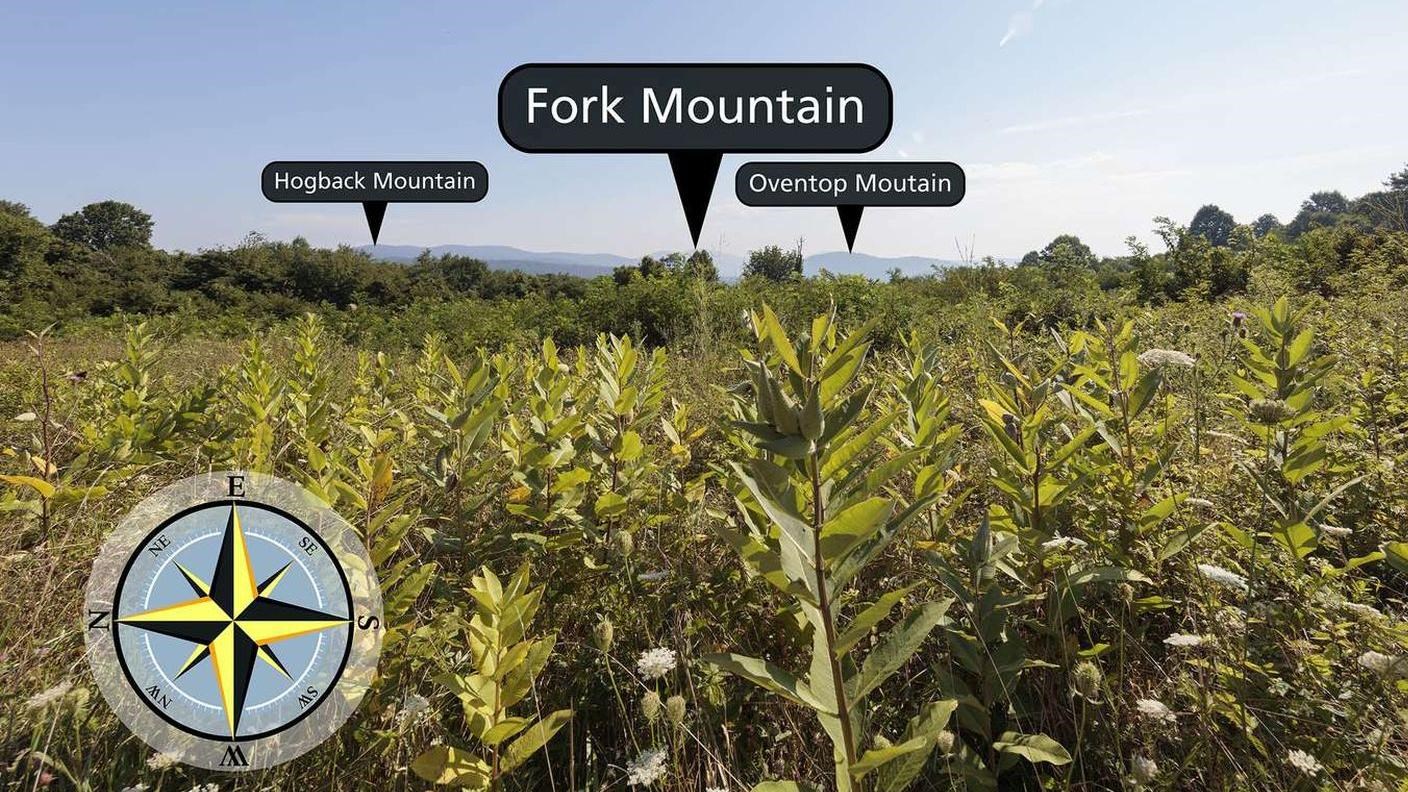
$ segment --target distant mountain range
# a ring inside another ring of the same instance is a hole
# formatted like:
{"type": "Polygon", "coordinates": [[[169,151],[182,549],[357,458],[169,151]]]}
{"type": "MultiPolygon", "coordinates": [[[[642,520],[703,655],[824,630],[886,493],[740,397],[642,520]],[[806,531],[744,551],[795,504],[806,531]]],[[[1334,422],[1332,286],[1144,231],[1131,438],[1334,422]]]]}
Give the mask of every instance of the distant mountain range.
{"type": "MultiPolygon", "coordinates": [[[[640,259],[605,253],[539,252],[498,245],[443,245],[424,247],[409,245],[368,245],[357,248],[375,259],[403,263],[413,262],[427,248],[435,256],[450,254],[472,257],[485,261],[492,269],[517,270],[531,274],[565,274],[588,278],[610,274],[618,266],[637,263],[640,259]]],[[[909,276],[924,275],[962,264],[958,261],[918,256],[886,257],[837,251],[813,254],[806,257],[804,267],[806,274],[813,275],[822,269],[837,274],[854,274],[884,280],[894,268],[909,276]]],[[[745,260],[741,255],[717,252],[714,256],[721,277],[732,280],[741,274],[745,260]]],[[[666,255],[668,251],[657,251],[650,254],[657,257],[666,255]]]]}

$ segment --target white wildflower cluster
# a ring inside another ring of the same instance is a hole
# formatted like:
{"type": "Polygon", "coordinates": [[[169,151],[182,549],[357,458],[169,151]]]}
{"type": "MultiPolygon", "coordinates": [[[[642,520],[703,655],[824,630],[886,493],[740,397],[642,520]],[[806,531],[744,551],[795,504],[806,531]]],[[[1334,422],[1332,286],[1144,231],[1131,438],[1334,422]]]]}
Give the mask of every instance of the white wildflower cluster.
{"type": "Polygon", "coordinates": [[[657,582],[669,578],[669,572],[664,570],[652,570],[650,571],[642,572],[637,575],[637,579],[642,582],[657,582]]]}
{"type": "Polygon", "coordinates": [[[1210,581],[1229,589],[1245,592],[1249,589],[1246,579],[1240,575],[1224,568],[1211,564],[1201,563],[1196,566],[1200,574],[1210,581]]]}
{"type": "Polygon", "coordinates": [[[1408,657],[1387,655],[1370,649],[1359,656],[1358,661],[1360,666],[1390,682],[1408,678],[1408,657]]]}
{"type": "Polygon", "coordinates": [[[213,783],[199,784],[194,786],[187,792],[220,792],[219,784],[211,782],[213,783]]]}
{"type": "Polygon", "coordinates": [[[1190,507],[1200,508],[1206,510],[1214,510],[1215,504],[1210,500],[1199,497],[1189,497],[1184,499],[1183,503],[1190,507]]]}
{"type": "Polygon", "coordinates": [[[394,717],[397,725],[402,727],[412,725],[418,722],[430,710],[430,701],[424,696],[413,692],[407,694],[404,698],[401,706],[394,717]]]}
{"type": "Polygon", "coordinates": [[[667,755],[665,750],[657,748],[644,751],[633,760],[627,763],[627,782],[629,786],[649,786],[654,784],[665,776],[667,755]]]}
{"type": "Polygon", "coordinates": [[[1147,368],[1157,368],[1165,366],[1172,366],[1186,368],[1192,368],[1197,360],[1192,356],[1181,351],[1155,348],[1144,351],[1138,357],[1139,364],[1147,368]]]}
{"type": "Polygon", "coordinates": [[[1322,525],[1321,530],[1324,534],[1334,538],[1342,538],[1350,536],[1353,532],[1352,529],[1339,526],[1329,525],[1322,525]]]}
{"type": "Polygon", "coordinates": [[[123,787],[121,792],[147,792],[149,789],[148,785],[144,783],[136,783],[138,784],[123,787]]]}
{"type": "Polygon", "coordinates": [[[1137,755],[1132,758],[1130,764],[1132,779],[1136,784],[1142,786],[1152,784],[1157,777],[1159,770],[1157,763],[1152,759],[1141,755],[1137,755]]]}
{"type": "Polygon", "coordinates": [[[1176,715],[1162,702],[1156,699],[1143,698],[1136,701],[1136,708],[1142,716],[1160,723],[1171,724],[1176,723],[1176,715]]]}
{"type": "Polygon", "coordinates": [[[663,677],[675,668],[677,663],[676,654],[673,650],[665,648],[654,648],[641,653],[637,661],[637,669],[642,676],[648,679],[658,679],[663,677]]]}
{"type": "Polygon", "coordinates": [[[1087,542],[1078,538],[1058,535],[1052,539],[1044,542],[1040,545],[1042,549],[1049,552],[1067,548],[1083,548],[1089,545],[1087,542]]]}
{"type": "Polygon", "coordinates": [[[149,757],[146,763],[149,769],[157,771],[164,771],[178,764],[179,760],[176,756],[168,753],[158,752],[149,757]]]}
{"type": "Polygon", "coordinates": [[[1195,634],[1174,633],[1164,639],[1163,643],[1171,647],[1180,648],[1188,648],[1201,646],[1205,641],[1204,636],[1195,634]]]}
{"type": "Polygon", "coordinates": [[[26,708],[39,710],[46,709],[64,698],[72,689],[72,683],[66,680],[55,685],[30,697],[26,702],[26,708]]]}
{"type": "Polygon", "coordinates": [[[1291,749],[1287,754],[1287,762],[1293,767],[1308,776],[1317,776],[1323,768],[1319,761],[1312,755],[1300,749],[1291,749]]]}

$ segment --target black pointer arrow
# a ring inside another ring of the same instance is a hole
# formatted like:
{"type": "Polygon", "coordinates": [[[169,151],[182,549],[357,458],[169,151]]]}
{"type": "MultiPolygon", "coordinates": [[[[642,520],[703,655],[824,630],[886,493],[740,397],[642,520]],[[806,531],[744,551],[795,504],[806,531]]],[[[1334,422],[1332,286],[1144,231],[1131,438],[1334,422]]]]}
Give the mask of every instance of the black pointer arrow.
{"type": "Polygon", "coordinates": [[[847,244],[848,252],[853,252],[854,242],[865,206],[859,205],[837,205],[837,210],[847,244]]]}
{"type": "Polygon", "coordinates": [[[693,244],[696,249],[708,209],[722,156],[721,151],[675,151],[668,154],[678,192],[691,234],[693,244]]]}
{"type": "Polygon", "coordinates": [[[372,240],[373,245],[376,245],[384,218],[388,202],[382,201],[364,201],[362,204],[372,240]]]}

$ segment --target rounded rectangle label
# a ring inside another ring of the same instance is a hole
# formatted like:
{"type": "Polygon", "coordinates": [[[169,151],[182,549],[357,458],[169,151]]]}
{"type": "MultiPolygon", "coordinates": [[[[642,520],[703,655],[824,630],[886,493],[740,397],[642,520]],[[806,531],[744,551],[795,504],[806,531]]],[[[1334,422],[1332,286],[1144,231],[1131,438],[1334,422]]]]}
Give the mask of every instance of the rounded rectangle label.
{"type": "Polygon", "coordinates": [[[957,205],[965,195],[966,181],[962,168],[955,163],[906,161],[892,162],[748,162],[740,167],[735,178],[736,195],[743,204],[751,206],[784,206],[789,207],[855,205],[871,207],[942,207],[957,205]]]}
{"type": "Polygon", "coordinates": [[[499,125],[509,145],[526,152],[655,153],[693,150],[735,152],[865,152],[878,147],[888,136],[892,123],[893,94],[889,81],[877,68],[864,64],[524,64],[504,77],[499,90],[499,125]]]}
{"type": "Polygon", "coordinates": [[[263,195],[272,202],[407,202],[433,203],[476,202],[484,199],[488,189],[488,172],[483,164],[473,161],[276,161],[268,164],[261,174],[263,195]]]}

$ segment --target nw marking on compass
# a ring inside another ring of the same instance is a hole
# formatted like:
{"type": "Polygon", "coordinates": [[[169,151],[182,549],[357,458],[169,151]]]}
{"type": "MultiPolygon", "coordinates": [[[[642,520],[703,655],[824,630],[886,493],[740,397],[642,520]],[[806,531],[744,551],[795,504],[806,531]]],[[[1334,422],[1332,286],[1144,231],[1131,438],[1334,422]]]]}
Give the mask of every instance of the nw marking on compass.
{"type": "Polygon", "coordinates": [[[196,597],[116,619],[121,624],[194,643],[193,651],[175,674],[178,679],[208,659],[232,739],[236,736],[256,662],[262,661],[291,681],[289,673],[271,646],[278,642],[348,624],[350,619],[273,598],[292,561],[261,582],[256,581],[237,507],[231,505],[218,556],[208,584],[194,572],[177,562],[176,566],[196,597]]]}

